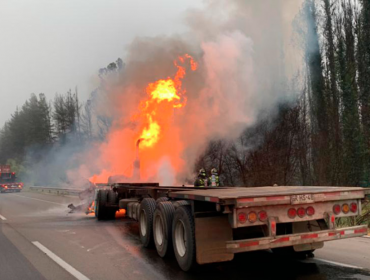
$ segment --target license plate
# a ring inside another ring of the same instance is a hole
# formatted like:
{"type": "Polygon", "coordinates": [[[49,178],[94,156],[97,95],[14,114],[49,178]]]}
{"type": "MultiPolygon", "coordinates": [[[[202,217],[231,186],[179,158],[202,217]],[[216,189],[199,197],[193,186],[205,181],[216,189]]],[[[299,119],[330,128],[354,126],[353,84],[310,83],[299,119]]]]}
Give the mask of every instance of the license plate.
{"type": "Polygon", "coordinates": [[[300,195],[292,195],[291,198],[291,204],[297,204],[312,203],[314,202],[312,194],[304,194],[300,195]]]}

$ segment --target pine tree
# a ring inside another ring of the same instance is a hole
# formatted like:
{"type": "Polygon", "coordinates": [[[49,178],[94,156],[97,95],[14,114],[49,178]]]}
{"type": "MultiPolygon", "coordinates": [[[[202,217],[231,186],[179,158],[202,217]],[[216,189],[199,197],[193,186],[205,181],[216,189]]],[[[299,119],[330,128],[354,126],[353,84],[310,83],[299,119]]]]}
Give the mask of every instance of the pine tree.
{"type": "Polygon", "coordinates": [[[335,46],[333,22],[332,14],[334,10],[332,0],[323,0],[324,4],[324,10],[325,14],[324,21],[324,28],[323,32],[325,40],[324,47],[324,53],[327,63],[327,71],[328,73],[326,79],[326,88],[328,104],[328,112],[330,128],[330,138],[329,138],[331,154],[330,156],[331,160],[330,169],[331,167],[331,174],[330,183],[333,185],[338,185],[340,181],[340,175],[342,171],[342,143],[340,123],[339,101],[340,101],[338,92],[337,83],[336,59],[335,58],[335,46]]]}
{"type": "Polygon", "coordinates": [[[365,185],[370,185],[370,0],[362,0],[362,9],[359,16],[357,30],[358,41],[357,48],[358,74],[359,99],[361,116],[361,121],[364,143],[365,181],[365,185]]]}
{"type": "Polygon", "coordinates": [[[312,159],[316,184],[328,184],[330,176],[330,154],[328,150],[329,127],[328,120],[328,108],[325,93],[325,86],[323,74],[322,57],[320,50],[319,39],[317,24],[317,19],[315,2],[312,0],[306,0],[304,6],[304,14],[306,18],[307,25],[306,42],[306,47],[305,52],[309,78],[310,88],[311,93],[310,96],[311,124],[312,128],[312,159]]]}

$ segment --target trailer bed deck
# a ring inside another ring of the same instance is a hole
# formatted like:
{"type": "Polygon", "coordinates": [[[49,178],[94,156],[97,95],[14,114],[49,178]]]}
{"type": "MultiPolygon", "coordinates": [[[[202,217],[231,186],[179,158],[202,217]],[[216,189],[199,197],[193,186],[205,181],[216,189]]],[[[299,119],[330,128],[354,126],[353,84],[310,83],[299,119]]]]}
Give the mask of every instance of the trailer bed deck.
{"type": "Polygon", "coordinates": [[[367,190],[360,187],[351,187],[345,186],[341,187],[323,186],[275,186],[253,187],[202,187],[202,188],[190,186],[161,186],[157,183],[146,182],[138,183],[128,183],[113,183],[112,187],[125,192],[144,193],[148,193],[150,197],[157,198],[159,193],[164,194],[170,198],[181,199],[185,199],[211,202],[218,203],[225,205],[235,205],[238,207],[262,205],[291,204],[310,203],[348,199],[363,199],[367,190]]]}
{"type": "Polygon", "coordinates": [[[262,205],[271,204],[292,204],[292,196],[296,197],[299,196],[303,199],[298,201],[300,202],[307,203],[343,199],[344,197],[347,199],[359,199],[364,197],[364,189],[359,187],[341,187],[319,186],[265,186],[267,187],[235,188],[226,188],[222,189],[214,188],[204,189],[194,188],[193,190],[175,191],[169,193],[169,197],[180,199],[188,199],[208,201],[224,204],[238,204],[238,206],[252,206],[256,204],[262,205]]]}

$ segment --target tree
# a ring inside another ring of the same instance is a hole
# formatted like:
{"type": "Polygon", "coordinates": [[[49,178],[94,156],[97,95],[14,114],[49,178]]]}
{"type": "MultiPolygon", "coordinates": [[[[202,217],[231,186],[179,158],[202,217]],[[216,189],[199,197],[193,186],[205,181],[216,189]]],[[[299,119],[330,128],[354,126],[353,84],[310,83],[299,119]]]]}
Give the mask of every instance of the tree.
{"type": "Polygon", "coordinates": [[[312,146],[312,158],[315,177],[315,184],[324,185],[329,184],[330,172],[330,151],[327,146],[329,137],[328,108],[327,103],[327,99],[325,95],[325,86],[323,74],[322,57],[320,50],[315,1],[311,0],[306,0],[303,9],[307,26],[305,53],[308,72],[308,77],[310,85],[310,96],[309,105],[311,112],[312,146]]]}
{"type": "Polygon", "coordinates": [[[370,186],[370,2],[367,0],[361,0],[362,8],[358,18],[356,31],[358,39],[357,49],[358,73],[358,78],[359,98],[361,118],[361,127],[363,135],[365,150],[364,149],[365,174],[365,180],[370,186]]]}
{"type": "Polygon", "coordinates": [[[57,94],[54,100],[54,104],[53,119],[54,120],[58,136],[64,143],[68,134],[75,137],[79,138],[80,116],[80,107],[81,107],[79,103],[77,91],[74,94],[70,89],[65,95],[61,95],[57,94]]]}
{"type": "Polygon", "coordinates": [[[334,32],[332,15],[334,10],[333,6],[335,7],[331,0],[323,0],[325,13],[323,34],[325,38],[325,49],[324,54],[327,61],[327,65],[326,90],[328,97],[327,99],[329,104],[328,113],[330,121],[330,132],[331,152],[331,162],[330,167],[332,171],[330,181],[331,184],[336,185],[340,183],[340,175],[342,171],[342,143],[340,122],[339,101],[340,101],[338,92],[337,83],[338,83],[336,67],[335,49],[334,32]]]}
{"type": "Polygon", "coordinates": [[[354,21],[353,14],[353,10],[350,2],[343,1],[342,4],[343,14],[342,25],[339,21],[338,34],[338,59],[340,78],[340,84],[342,95],[342,120],[343,132],[344,154],[343,158],[346,174],[341,182],[349,185],[359,185],[363,174],[363,164],[362,141],[358,108],[358,95],[356,77],[356,68],[357,68],[355,56],[355,40],[353,23],[354,21]]]}

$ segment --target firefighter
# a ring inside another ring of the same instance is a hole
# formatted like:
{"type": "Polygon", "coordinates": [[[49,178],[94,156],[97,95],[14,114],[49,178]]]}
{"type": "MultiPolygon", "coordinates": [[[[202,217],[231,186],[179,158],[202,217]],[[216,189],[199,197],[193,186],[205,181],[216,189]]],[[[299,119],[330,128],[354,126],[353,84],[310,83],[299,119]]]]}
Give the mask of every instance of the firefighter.
{"type": "Polygon", "coordinates": [[[208,183],[206,175],[206,172],[204,168],[201,168],[199,171],[198,176],[194,184],[195,187],[205,187],[209,184],[208,183]]]}
{"type": "Polygon", "coordinates": [[[208,185],[214,187],[219,187],[220,185],[220,183],[218,173],[216,168],[212,168],[211,171],[211,175],[208,179],[208,185]]]}

